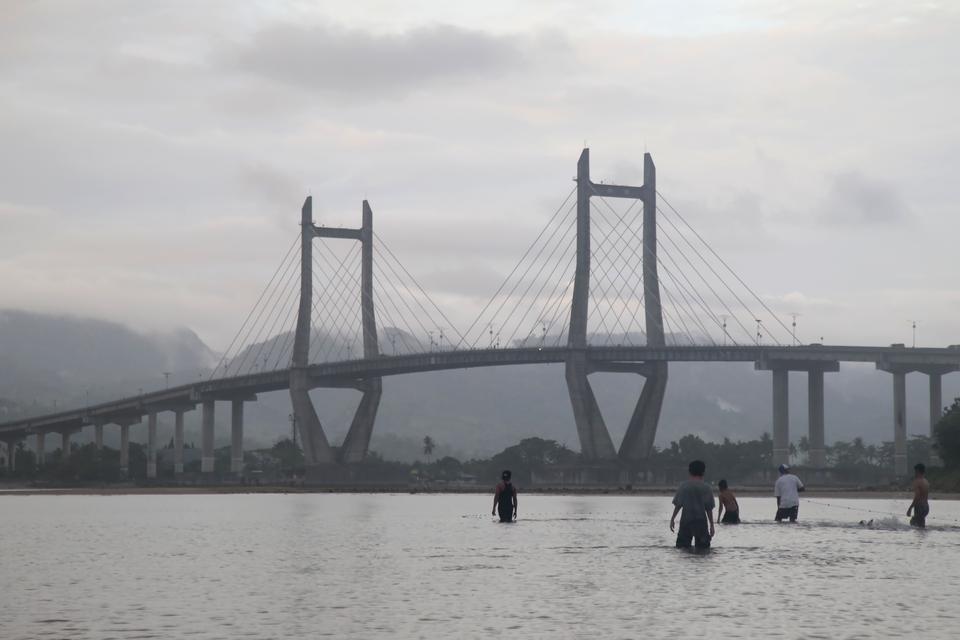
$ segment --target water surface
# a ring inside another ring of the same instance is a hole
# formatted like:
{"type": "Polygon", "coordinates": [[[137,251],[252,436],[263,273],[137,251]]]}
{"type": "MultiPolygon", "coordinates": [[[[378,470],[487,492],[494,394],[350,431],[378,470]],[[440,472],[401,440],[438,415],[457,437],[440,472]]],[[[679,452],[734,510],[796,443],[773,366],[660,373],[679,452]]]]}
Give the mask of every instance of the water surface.
{"type": "Polygon", "coordinates": [[[520,521],[511,525],[492,522],[490,495],[436,495],[254,494],[248,495],[64,496],[0,496],[0,638],[121,638],[492,638],[507,634],[520,638],[891,638],[912,635],[949,639],[960,636],[960,502],[933,502],[928,531],[905,527],[907,500],[807,500],[802,506],[798,525],[773,524],[774,499],[741,498],[744,525],[719,527],[714,550],[706,556],[677,551],[667,525],[671,508],[667,497],[520,496],[520,521]],[[875,529],[858,525],[859,520],[873,518],[875,529]]]}

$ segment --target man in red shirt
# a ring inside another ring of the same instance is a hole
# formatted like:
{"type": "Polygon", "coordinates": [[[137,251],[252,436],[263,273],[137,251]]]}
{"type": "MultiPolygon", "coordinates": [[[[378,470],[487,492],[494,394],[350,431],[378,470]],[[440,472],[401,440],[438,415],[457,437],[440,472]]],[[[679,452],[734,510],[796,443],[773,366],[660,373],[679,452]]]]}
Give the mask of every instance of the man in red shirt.
{"type": "Polygon", "coordinates": [[[492,515],[497,515],[499,509],[500,522],[512,522],[517,517],[517,492],[511,481],[512,474],[508,469],[502,472],[502,482],[497,484],[494,499],[492,515]]]}

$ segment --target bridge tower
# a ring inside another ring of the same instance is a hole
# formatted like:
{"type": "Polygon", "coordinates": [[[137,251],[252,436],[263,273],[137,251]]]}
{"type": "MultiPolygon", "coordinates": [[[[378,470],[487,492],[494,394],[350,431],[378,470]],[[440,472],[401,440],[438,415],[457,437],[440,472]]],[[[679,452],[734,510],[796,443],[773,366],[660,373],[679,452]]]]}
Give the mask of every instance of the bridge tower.
{"type": "Polygon", "coordinates": [[[379,350],[373,298],[373,244],[372,211],[367,200],[363,201],[361,229],[314,226],[312,215],[312,197],[306,197],[301,214],[301,290],[289,385],[293,410],[300,433],[306,464],[312,465],[359,461],[366,455],[382,393],[382,380],[378,377],[351,381],[349,385],[361,391],[362,395],[338,459],[328,441],[309,395],[310,388],[317,386],[310,381],[308,373],[313,303],[312,297],[313,267],[312,247],[314,237],[357,240],[361,242],[361,317],[364,359],[379,357],[379,350]]]}
{"type": "Polygon", "coordinates": [[[614,460],[617,455],[588,378],[589,374],[596,371],[627,371],[642,374],[646,379],[619,451],[619,458],[628,461],[644,460],[651,451],[661,410],[667,382],[667,362],[592,364],[587,356],[587,333],[589,303],[591,247],[590,228],[590,199],[593,195],[639,200],[643,202],[644,227],[643,234],[644,251],[642,256],[647,345],[661,348],[665,343],[657,266],[655,166],[649,153],[644,154],[644,183],[642,187],[592,183],[590,179],[589,149],[584,149],[578,161],[577,180],[577,240],[576,267],[568,337],[569,354],[566,364],[566,379],[583,456],[590,461],[614,460]]]}

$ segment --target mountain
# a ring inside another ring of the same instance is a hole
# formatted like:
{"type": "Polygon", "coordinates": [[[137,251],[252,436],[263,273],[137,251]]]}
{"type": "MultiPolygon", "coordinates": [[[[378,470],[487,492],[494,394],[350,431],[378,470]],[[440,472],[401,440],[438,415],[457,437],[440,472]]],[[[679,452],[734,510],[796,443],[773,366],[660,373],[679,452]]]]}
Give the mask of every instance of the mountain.
{"type": "Polygon", "coordinates": [[[171,373],[171,383],[196,379],[200,371],[209,370],[217,357],[193,331],[184,328],[165,333],[142,334],[115,322],[64,315],[52,315],[13,310],[0,310],[0,396],[24,405],[50,405],[55,399],[61,407],[70,402],[106,399],[118,393],[134,392],[140,387],[155,388],[164,381],[163,372],[171,373]]]}

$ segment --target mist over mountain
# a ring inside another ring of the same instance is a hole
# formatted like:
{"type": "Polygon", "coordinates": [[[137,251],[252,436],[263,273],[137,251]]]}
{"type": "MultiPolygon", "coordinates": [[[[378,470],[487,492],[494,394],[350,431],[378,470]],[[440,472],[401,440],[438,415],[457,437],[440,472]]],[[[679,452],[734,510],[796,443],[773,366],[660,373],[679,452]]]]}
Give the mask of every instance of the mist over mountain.
{"type": "Polygon", "coordinates": [[[208,370],[216,360],[216,356],[191,329],[181,328],[168,332],[139,333],[121,324],[104,320],[62,315],[42,314],[16,310],[0,310],[0,396],[25,404],[58,402],[61,406],[82,396],[85,400],[88,392],[93,399],[103,399],[117,393],[135,391],[140,387],[154,388],[164,383],[164,371],[171,374],[170,382],[196,380],[201,371],[208,370]]]}
{"type": "MultiPolygon", "coordinates": [[[[50,409],[55,398],[60,408],[102,400],[164,386],[163,372],[172,372],[170,384],[185,383],[208,374],[220,357],[187,328],[165,333],[140,333],[117,323],[95,319],[0,310],[0,413],[11,415],[25,409],[50,409]]],[[[419,443],[427,434],[439,443],[434,455],[472,456],[494,453],[528,436],[546,437],[579,449],[562,365],[524,365],[519,366],[423,373],[386,378],[372,448],[389,458],[411,460],[421,456],[419,443]]],[[[771,376],[747,363],[670,363],[668,388],[656,444],[663,446],[689,432],[710,440],[754,438],[771,429],[771,376]]],[[[867,365],[842,364],[841,372],[826,375],[827,440],[861,437],[872,443],[892,439],[892,384],[890,376],[867,365]]],[[[636,374],[597,373],[590,378],[615,445],[620,442],[644,381],[636,374]]],[[[267,446],[291,433],[289,395],[282,391],[260,394],[257,402],[246,404],[246,447],[267,446]]],[[[318,389],[310,392],[330,442],[338,445],[346,433],[360,393],[347,389],[318,389]]],[[[912,374],[908,378],[907,433],[927,433],[927,378],[912,374]]],[[[797,372],[790,377],[791,440],[806,434],[806,376],[797,372]]],[[[272,351],[270,369],[292,337],[282,334],[243,350],[229,361],[235,369],[246,355],[248,369],[272,351]]],[[[314,335],[313,345],[328,344],[327,359],[346,358],[347,345],[330,336],[314,335]]],[[[228,443],[229,408],[225,403],[217,404],[217,446],[228,443]]],[[[385,328],[380,338],[382,351],[404,350],[396,330],[385,328]]],[[[944,377],[944,402],[960,394],[960,375],[944,377]]],[[[186,439],[199,441],[199,411],[187,413],[186,439]]],[[[172,435],[171,416],[161,413],[159,423],[161,443],[172,435]]],[[[131,436],[135,442],[145,439],[145,430],[134,428],[131,436]]],[[[108,445],[117,436],[108,428],[108,445]]]]}

